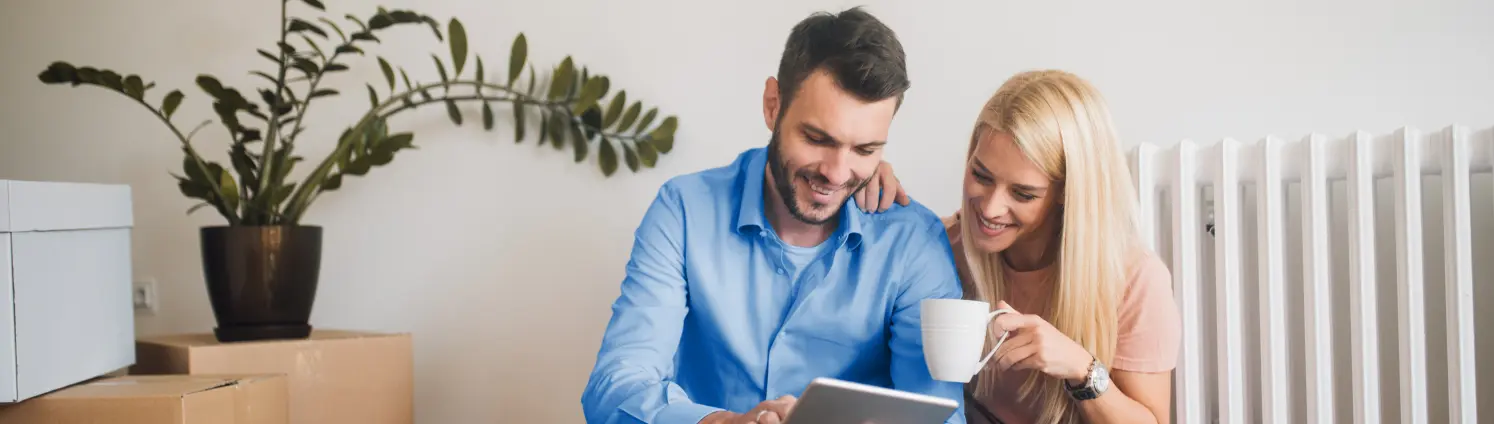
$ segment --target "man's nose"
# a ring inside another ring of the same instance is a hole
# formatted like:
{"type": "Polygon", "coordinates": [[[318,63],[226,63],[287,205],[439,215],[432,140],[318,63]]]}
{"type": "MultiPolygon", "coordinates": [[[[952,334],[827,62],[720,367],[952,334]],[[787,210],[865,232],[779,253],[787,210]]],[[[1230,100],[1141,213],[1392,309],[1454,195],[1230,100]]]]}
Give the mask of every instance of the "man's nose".
{"type": "Polygon", "coordinates": [[[844,186],[852,178],[852,172],[845,157],[846,152],[836,152],[823,162],[820,170],[822,175],[828,180],[828,184],[833,187],[837,187],[844,186]]]}

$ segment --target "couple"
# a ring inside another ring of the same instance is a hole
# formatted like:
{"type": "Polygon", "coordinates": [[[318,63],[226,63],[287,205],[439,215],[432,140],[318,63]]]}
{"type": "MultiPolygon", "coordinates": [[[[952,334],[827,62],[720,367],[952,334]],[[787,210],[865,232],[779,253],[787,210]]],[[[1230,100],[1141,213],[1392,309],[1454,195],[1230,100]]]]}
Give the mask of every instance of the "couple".
{"type": "Polygon", "coordinates": [[[673,178],[661,187],[636,232],[631,258],[582,401],[588,423],[779,423],[791,414],[797,397],[815,377],[830,377],[962,401],[948,423],[1170,422],[1171,374],[1179,347],[1179,318],[1174,305],[1169,271],[1140,241],[1131,221],[1134,197],[1127,167],[1101,98],[1085,81],[1058,71],[1022,73],[1008,80],[980,111],[965,160],[964,203],[946,220],[905,197],[881,152],[908,85],[903,51],[893,32],[864,11],[853,9],[837,14],[815,14],[793,27],[775,78],[767,79],[762,115],[772,135],[767,147],[744,151],[731,165],[673,178]],[[975,299],[1020,312],[1000,315],[990,327],[993,337],[1012,331],[989,364],[967,384],[934,380],[925,365],[920,332],[920,300],[942,298],[975,299]]]}

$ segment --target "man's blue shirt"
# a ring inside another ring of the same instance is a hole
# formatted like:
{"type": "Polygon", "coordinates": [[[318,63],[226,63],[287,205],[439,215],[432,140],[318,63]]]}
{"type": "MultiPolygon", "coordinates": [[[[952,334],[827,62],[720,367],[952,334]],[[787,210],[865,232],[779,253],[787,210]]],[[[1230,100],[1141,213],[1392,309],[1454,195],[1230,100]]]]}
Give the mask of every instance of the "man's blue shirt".
{"type": "MultiPolygon", "coordinates": [[[[841,210],[837,229],[800,271],[789,258],[786,246],[765,218],[764,195],[766,148],[746,150],[727,166],[672,178],[660,190],[635,233],[635,242],[595,366],[581,399],[587,423],[695,423],[714,411],[746,412],[763,401],[787,395],[799,396],[813,378],[829,377],[964,401],[962,384],[932,380],[923,358],[919,301],[932,298],[961,298],[961,288],[945,230],[937,215],[916,202],[875,215],[862,213],[849,199],[841,210]]],[[[947,422],[964,424],[963,406],[947,422]]]]}

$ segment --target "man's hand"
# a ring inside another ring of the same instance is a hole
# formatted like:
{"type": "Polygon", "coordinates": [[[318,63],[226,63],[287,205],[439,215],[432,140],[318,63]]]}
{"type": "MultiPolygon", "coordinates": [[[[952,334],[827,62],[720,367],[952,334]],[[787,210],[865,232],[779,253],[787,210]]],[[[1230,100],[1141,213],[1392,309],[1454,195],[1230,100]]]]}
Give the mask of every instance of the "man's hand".
{"type": "Polygon", "coordinates": [[[789,395],[785,395],[777,399],[766,401],[761,403],[751,410],[743,414],[722,411],[707,415],[699,424],[781,424],[788,416],[797,401],[796,397],[789,395]]]}

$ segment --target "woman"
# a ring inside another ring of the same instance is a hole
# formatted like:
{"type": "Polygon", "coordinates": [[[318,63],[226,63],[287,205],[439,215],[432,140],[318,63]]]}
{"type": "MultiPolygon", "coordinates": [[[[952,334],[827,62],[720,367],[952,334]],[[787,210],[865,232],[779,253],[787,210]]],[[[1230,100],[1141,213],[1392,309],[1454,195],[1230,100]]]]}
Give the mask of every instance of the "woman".
{"type": "MultiPolygon", "coordinates": [[[[970,423],[1170,423],[1171,374],[1179,349],[1180,319],[1172,296],[1170,271],[1141,242],[1133,224],[1134,194],[1129,172],[1103,100],[1087,82],[1062,71],[1035,71],[1018,74],[1006,82],[981,110],[967,153],[962,208],[944,220],[967,297],[1019,312],[998,317],[990,328],[989,343],[997,341],[1004,330],[1011,332],[989,363],[967,386],[967,418],[970,423]]],[[[863,209],[884,209],[905,199],[889,165],[884,163],[877,183],[856,196],[863,209]]]]}

